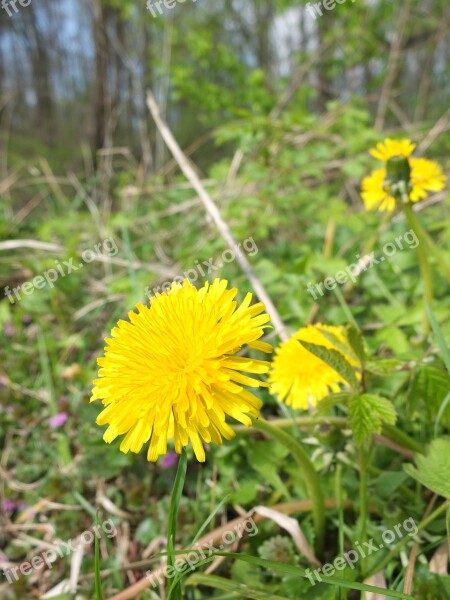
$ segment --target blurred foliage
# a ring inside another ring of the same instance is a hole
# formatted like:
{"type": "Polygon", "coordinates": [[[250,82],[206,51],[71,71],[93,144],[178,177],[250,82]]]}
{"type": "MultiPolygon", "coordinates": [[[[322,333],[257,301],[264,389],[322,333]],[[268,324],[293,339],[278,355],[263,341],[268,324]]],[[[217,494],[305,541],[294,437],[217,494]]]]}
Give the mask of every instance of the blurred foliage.
{"type": "MultiPolygon", "coordinates": [[[[364,212],[359,193],[360,179],[376,165],[367,149],[386,135],[406,135],[419,142],[430,136],[427,157],[438,159],[448,174],[450,143],[447,120],[438,121],[448,108],[448,46],[440,33],[448,13],[446,0],[412,1],[403,42],[404,51],[383,133],[374,125],[391,52],[390,42],[399,22],[399,4],[390,1],[343,3],[315,23],[304,11],[295,32],[303,30],[304,39],[279,56],[279,35],[289,39],[289,26],[265,38],[266,10],[278,24],[294,19],[299,3],[289,0],[243,4],[225,1],[209,3],[184,3],[157,20],[130,2],[105,2],[125,29],[125,55],[142,67],[142,86],[152,86],[167,103],[167,117],[184,146],[205,138],[191,154],[206,186],[239,243],[248,242],[248,258],[291,331],[312,320],[338,325],[354,320],[362,330],[368,351],[367,386],[371,393],[395,405],[398,428],[423,447],[450,434],[450,404],[441,410],[450,389],[448,374],[436,338],[420,339],[423,314],[423,291],[414,248],[409,245],[338,289],[313,296],[307,290],[371,252],[380,258],[384,245],[404,235],[407,227],[400,215],[389,221],[378,214],[364,212]],[[304,78],[285,104],[272,113],[300,65],[305,68],[304,78]],[[143,32],[150,34],[148,63],[139,62],[143,32]],[[170,33],[170,66],[163,51],[170,33]]],[[[143,176],[136,97],[128,89],[113,138],[115,146],[127,146],[107,163],[104,155],[95,169],[79,115],[88,112],[89,81],[76,79],[66,98],[57,98],[55,139],[47,142],[23,96],[13,113],[2,112],[2,180],[7,181],[0,204],[0,236],[2,240],[35,240],[56,245],[53,249],[23,248],[0,251],[0,289],[15,288],[71,258],[79,266],[82,252],[111,237],[119,250],[90,263],[11,304],[3,294],[0,304],[0,443],[2,448],[0,502],[13,501],[15,507],[0,511],[0,558],[20,563],[41,552],[37,541],[69,540],[92,528],[96,505],[117,525],[122,545],[103,536],[102,569],[112,569],[103,582],[109,596],[130,583],[122,564],[138,579],[161,558],[137,565],[151,544],[151,555],[164,549],[170,493],[176,467],[148,464],[144,454],[128,456],[105,444],[95,419],[100,409],[88,402],[97,359],[114,324],[152,289],[213,259],[215,270],[199,276],[198,283],[221,275],[239,288],[241,300],[251,287],[235,261],[226,263],[224,243],[189,186],[167,157],[143,176]],[[19,541],[9,523],[42,526],[19,541]],[[67,422],[55,430],[48,422],[55,413],[67,413],[67,422]],[[64,463],[64,442],[70,454],[70,465],[64,463]]],[[[284,447],[246,430],[221,447],[211,448],[205,465],[189,460],[188,477],[178,516],[179,547],[189,547],[203,521],[228,494],[229,502],[212,520],[209,530],[237,516],[237,509],[307,499],[304,480],[284,447]]],[[[336,466],[343,464],[342,497],[352,503],[341,526],[337,508],[328,510],[325,563],[340,554],[339,535],[345,536],[347,550],[358,540],[358,450],[347,427],[291,427],[307,449],[322,477],[326,497],[335,501],[336,466]]],[[[367,535],[380,542],[381,532],[411,517],[419,523],[432,496],[409,475],[427,485],[429,479],[412,467],[404,473],[405,456],[380,444],[373,446],[368,485],[371,519],[367,535]]],[[[216,570],[224,577],[285,598],[331,599],[358,598],[325,585],[269,572],[242,562],[225,560],[216,570]]],[[[445,600],[450,592],[448,574],[430,574],[429,561],[445,537],[445,515],[429,526],[414,576],[417,599],[445,600]]],[[[242,539],[240,550],[272,560],[280,556],[307,569],[308,563],[273,522],[264,521],[256,536],[242,539]]],[[[70,557],[65,557],[44,573],[36,573],[0,590],[2,599],[32,598],[70,576],[70,557]]],[[[450,264],[450,207],[448,190],[419,212],[420,219],[450,264]]],[[[450,289],[437,265],[433,264],[434,314],[447,341],[450,337],[450,289]]],[[[92,598],[93,549],[84,555],[78,598],[92,598]]],[[[404,555],[391,561],[385,572],[390,589],[402,589],[405,573],[404,555]]],[[[9,37],[3,49],[11,50],[20,38],[16,16],[13,27],[3,14],[1,23],[9,37]]],[[[203,587],[186,587],[189,599],[232,597],[203,587]]],[[[297,513],[306,541],[315,543],[310,512],[297,513]]],[[[274,398],[264,392],[265,417],[286,416],[274,398]]],[[[322,414],[337,417],[347,416],[343,403],[329,402],[322,414]]],[[[152,151],[157,147],[157,135],[145,114],[152,151]]],[[[55,78],[62,88],[65,79],[55,68],[55,78]]],[[[77,32],[88,17],[81,11],[77,32]]],[[[356,578],[359,573],[346,571],[341,576],[356,578]]],[[[441,491],[432,477],[431,491],[441,491]]]]}

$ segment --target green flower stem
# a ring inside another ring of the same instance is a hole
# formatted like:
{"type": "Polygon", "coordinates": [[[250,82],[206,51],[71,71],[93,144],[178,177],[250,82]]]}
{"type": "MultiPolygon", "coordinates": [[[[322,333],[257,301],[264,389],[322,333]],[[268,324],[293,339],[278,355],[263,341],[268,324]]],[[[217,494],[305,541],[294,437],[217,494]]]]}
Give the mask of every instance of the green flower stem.
{"type": "MultiPolygon", "coordinates": [[[[334,486],[336,505],[338,516],[338,541],[339,555],[343,555],[345,551],[344,517],[344,502],[343,497],[342,474],[342,464],[337,462],[335,469],[335,477],[334,486]]],[[[340,587],[336,587],[335,592],[335,600],[344,600],[345,595],[343,589],[340,587]]]]}
{"type": "MultiPolygon", "coordinates": [[[[403,205],[404,213],[409,225],[419,241],[417,248],[416,247],[424,289],[424,296],[425,306],[427,304],[432,305],[433,299],[433,285],[431,272],[427,256],[428,236],[419,223],[414,214],[410,203],[406,201],[403,205]]],[[[430,325],[428,316],[425,308],[423,324],[423,330],[424,336],[427,336],[430,330],[430,325]]]]}
{"type": "Polygon", "coordinates": [[[274,425],[260,418],[261,419],[253,419],[253,424],[256,429],[269,436],[275,439],[288,449],[301,469],[301,473],[305,481],[313,506],[313,518],[315,526],[316,536],[316,551],[320,555],[323,549],[325,530],[325,505],[323,492],[320,478],[313,465],[308,455],[298,441],[286,432],[278,428],[274,425]]]}
{"type": "Polygon", "coordinates": [[[407,449],[411,450],[414,452],[424,454],[424,449],[422,445],[414,439],[409,436],[404,432],[397,427],[393,425],[383,424],[382,434],[387,438],[396,443],[400,446],[407,449]]]}
{"type": "MultiPolygon", "coordinates": [[[[410,540],[410,536],[404,536],[396,545],[384,558],[374,565],[372,569],[368,573],[363,575],[364,580],[383,570],[410,540]]],[[[447,510],[450,505],[449,501],[445,502],[426,518],[420,522],[417,527],[419,533],[421,531],[426,527],[434,520],[447,510]]]]}
{"type": "MultiPolygon", "coordinates": [[[[187,455],[185,450],[183,449],[180,456],[174,483],[172,490],[169,513],[167,533],[168,541],[168,556],[167,560],[169,567],[175,567],[177,556],[175,552],[176,534],[177,518],[179,510],[179,506],[186,477],[187,467],[187,455]]],[[[182,593],[179,580],[167,578],[167,584],[168,590],[167,600],[182,600],[182,593]]]]}
{"type": "MultiPolygon", "coordinates": [[[[301,417],[276,419],[271,420],[270,424],[278,429],[296,426],[305,427],[312,427],[320,425],[327,425],[344,428],[349,428],[347,417],[325,416],[303,416],[301,417]]],[[[402,447],[423,454],[424,450],[421,444],[396,427],[396,426],[384,424],[382,434],[387,438],[393,441],[402,447]]],[[[251,433],[251,429],[243,425],[236,425],[232,429],[240,434],[247,433],[251,433]]]]}
{"type": "MultiPolygon", "coordinates": [[[[283,428],[299,426],[302,427],[313,427],[319,425],[333,425],[339,427],[347,427],[347,417],[323,416],[302,416],[303,417],[273,419],[269,422],[277,428],[283,428]]],[[[251,429],[250,429],[244,425],[235,425],[232,430],[241,433],[251,433],[251,429]]]]}
{"type": "MultiPolygon", "coordinates": [[[[58,410],[51,366],[44,332],[41,329],[38,333],[38,344],[41,369],[48,393],[48,404],[50,413],[53,417],[58,414],[58,410]]],[[[69,442],[64,433],[56,432],[57,448],[61,467],[66,467],[71,463],[72,459],[69,442]]]]}
{"type": "MultiPolygon", "coordinates": [[[[367,485],[367,477],[368,455],[363,445],[359,450],[359,461],[360,483],[360,527],[361,525],[360,534],[360,542],[363,543],[366,541],[367,535],[368,508],[367,485]]],[[[364,559],[362,559],[362,569],[364,570],[365,566],[364,563],[364,559]]]]}
{"type": "Polygon", "coordinates": [[[425,245],[437,262],[442,271],[444,272],[449,280],[450,282],[450,267],[444,259],[440,250],[418,220],[410,202],[403,203],[403,210],[408,223],[415,233],[419,241],[419,245],[417,249],[419,250],[421,244],[425,245]]]}

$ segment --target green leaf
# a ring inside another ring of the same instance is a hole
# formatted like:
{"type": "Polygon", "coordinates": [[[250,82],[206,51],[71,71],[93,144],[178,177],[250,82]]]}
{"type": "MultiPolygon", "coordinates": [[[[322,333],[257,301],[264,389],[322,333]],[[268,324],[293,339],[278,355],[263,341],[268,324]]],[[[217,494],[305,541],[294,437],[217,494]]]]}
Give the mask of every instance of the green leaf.
{"type": "Polygon", "coordinates": [[[290,499],[289,491],[283,482],[280,476],[280,465],[284,463],[284,458],[287,454],[287,450],[274,442],[260,441],[249,443],[248,454],[248,464],[262,476],[262,480],[269,483],[275,490],[284,495],[285,499],[290,499]]]}
{"type": "Polygon", "coordinates": [[[436,418],[434,428],[434,432],[436,438],[438,436],[439,426],[440,422],[445,411],[450,405],[450,391],[440,406],[436,418]]]}
{"type": "Polygon", "coordinates": [[[327,414],[336,406],[347,402],[351,396],[351,392],[338,392],[329,395],[320,401],[315,408],[315,411],[317,415],[327,414]]]}
{"type": "Polygon", "coordinates": [[[447,539],[449,551],[450,554],[450,506],[449,506],[446,513],[446,525],[447,535],[447,539]]]}
{"type": "Polygon", "coordinates": [[[221,501],[206,519],[201,526],[197,532],[193,540],[192,545],[196,545],[195,544],[202,534],[203,532],[218,512],[225,506],[229,499],[230,495],[228,493],[221,501]]]}
{"type": "Polygon", "coordinates": [[[359,383],[354,369],[342,355],[341,353],[336,350],[326,348],[322,346],[298,340],[308,351],[327,364],[333,369],[355,390],[359,390],[359,383]]]}
{"type": "MultiPolygon", "coordinates": [[[[94,579],[95,588],[95,592],[96,600],[103,600],[102,587],[101,583],[100,568],[100,561],[99,540],[97,534],[94,537],[95,552],[94,561],[95,581],[94,579]]],[[[99,521],[98,512],[96,512],[95,520],[96,526],[96,531],[98,531],[99,521]]]]}
{"type": "Polygon", "coordinates": [[[441,352],[443,360],[446,366],[448,372],[450,375],[450,350],[446,343],[444,335],[432,310],[430,306],[426,302],[426,308],[427,312],[433,332],[435,336],[441,352]]]}
{"type": "Polygon", "coordinates": [[[355,353],[350,345],[344,341],[340,339],[335,335],[329,331],[325,329],[321,329],[321,335],[327,339],[342,355],[350,358],[359,363],[359,356],[355,353]]]}
{"type": "Polygon", "coordinates": [[[446,498],[450,498],[450,439],[439,438],[433,441],[428,448],[426,455],[417,455],[415,458],[416,467],[410,464],[404,466],[405,471],[413,478],[435,493],[446,498]]]}
{"type": "Polygon", "coordinates": [[[363,364],[366,358],[366,354],[364,346],[364,341],[361,332],[352,324],[347,325],[347,338],[350,345],[356,355],[361,363],[363,364]]]}
{"type": "MultiPolygon", "coordinates": [[[[321,573],[320,576],[322,582],[328,584],[341,588],[357,590],[381,594],[387,598],[399,598],[405,600],[414,600],[413,597],[403,592],[394,591],[353,581],[348,581],[332,576],[326,576],[321,573]]],[[[268,569],[272,569],[279,572],[299,577],[307,577],[305,570],[299,567],[283,563],[272,561],[249,555],[227,552],[216,552],[216,555],[228,557],[243,561],[268,569]]]]}
{"type": "Polygon", "coordinates": [[[450,386],[450,376],[446,371],[431,364],[422,364],[415,373],[408,396],[410,402],[413,407],[417,405],[417,401],[422,401],[431,419],[435,419],[435,432],[440,422],[446,427],[450,426],[450,410],[446,398],[449,392],[450,386]]]}
{"type": "Polygon", "coordinates": [[[234,595],[255,600],[285,600],[285,596],[274,595],[268,592],[258,589],[252,589],[247,584],[235,582],[225,578],[209,574],[194,574],[187,580],[186,585],[199,585],[213,588],[232,593],[234,595]]]}
{"type": "Polygon", "coordinates": [[[402,361],[395,359],[376,359],[374,360],[370,360],[365,363],[365,371],[366,371],[378,376],[383,376],[388,375],[393,372],[394,369],[402,365],[402,361]]]}
{"type": "Polygon", "coordinates": [[[383,423],[394,425],[396,421],[396,412],[392,403],[388,400],[380,396],[368,394],[352,397],[349,402],[349,421],[353,431],[355,442],[358,446],[362,445],[369,440],[372,435],[381,433],[383,423]]]}
{"type": "Polygon", "coordinates": [[[411,399],[421,399],[427,402],[433,402],[437,399],[441,402],[446,396],[450,388],[450,376],[443,370],[436,367],[435,365],[421,365],[415,375],[409,395],[411,399]]]}

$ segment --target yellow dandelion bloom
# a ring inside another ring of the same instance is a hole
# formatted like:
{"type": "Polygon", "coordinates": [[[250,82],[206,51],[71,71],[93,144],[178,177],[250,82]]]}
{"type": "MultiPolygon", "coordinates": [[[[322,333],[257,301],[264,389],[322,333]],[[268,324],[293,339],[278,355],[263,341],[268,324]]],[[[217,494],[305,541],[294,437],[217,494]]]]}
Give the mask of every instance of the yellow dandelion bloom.
{"type": "Polygon", "coordinates": [[[385,182],[387,173],[386,168],[383,167],[374,171],[368,176],[363,179],[362,184],[362,190],[361,194],[367,210],[375,210],[391,212],[395,210],[396,204],[395,198],[390,194],[389,187],[385,182]]]}
{"type": "Polygon", "coordinates": [[[370,150],[371,155],[381,161],[386,161],[395,157],[409,157],[417,146],[407,139],[397,140],[387,138],[382,142],[378,143],[376,147],[370,150]]]}
{"type": "Polygon", "coordinates": [[[269,378],[271,392],[278,396],[278,400],[285,403],[295,409],[307,409],[310,405],[314,406],[331,392],[337,392],[346,381],[331,367],[306,349],[298,340],[304,341],[339,351],[354,367],[358,364],[339,348],[335,347],[331,341],[324,336],[322,332],[328,332],[337,338],[343,345],[348,347],[348,343],[343,326],[339,327],[316,324],[299,329],[288,341],[281,344],[276,350],[269,378]]]}
{"type": "MultiPolygon", "coordinates": [[[[412,203],[426,198],[429,192],[436,192],[444,189],[447,179],[438,163],[427,159],[410,157],[415,147],[413,143],[408,140],[392,140],[388,138],[370,151],[372,155],[380,160],[387,162],[393,159],[402,158],[406,159],[406,168],[410,171],[409,180],[405,182],[407,189],[407,196],[412,203]]],[[[397,203],[393,189],[397,182],[389,181],[388,170],[385,166],[374,171],[362,180],[361,194],[367,210],[375,210],[391,212],[395,210],[397,203]]]]}
{"type": "Polygon", "coordinates": [[[447,179],[440,165],[436,162],[421,158],[410,158],[412,191],[410,193],[410,200],[413,202],[426,198],[428,191],[435,192],[441,191],[445,187],[447,179]]]}
{"type": "Polygon", "coordinates": [[[95,380],[91,401],[100,399],[106,407],[97,418],[98,425],[110,424],[104,435],[104,440],[109,444],[118,436],[126,434],[120,446],[120,451],[138,453],[149,440],[148,461],[155,461],[167,452],[167,440],[173,438],[176,452],[180,453],[191,441],[197,460],[204,462],[205,453],[202,441],[222,444],[222,438],[231,439],[235,434],[226,421],[227,415],[246,425],[251,426],[250,415],[258,416],[262,401],[242,386],[257,388],[268,384],[242,373],[259,374],[268,372],[270,363],[234,355],[245,346],[268,353],[273,350],[269,344],[259,341],[269,320],[261,302],[251,306],[252,293],[247,295],[239,307],[234,299],[238,290],[227,288],[227,281],[218,279],[198,290],[186,279],[182,284],[174,282],[166,294],[158,294],[152,299],[150,308],[139,303],[128,315],[130,322],[121,320],[113,330],[111,339],[106,339],[105,357],[98,359],[100,377],[95,380]]]}

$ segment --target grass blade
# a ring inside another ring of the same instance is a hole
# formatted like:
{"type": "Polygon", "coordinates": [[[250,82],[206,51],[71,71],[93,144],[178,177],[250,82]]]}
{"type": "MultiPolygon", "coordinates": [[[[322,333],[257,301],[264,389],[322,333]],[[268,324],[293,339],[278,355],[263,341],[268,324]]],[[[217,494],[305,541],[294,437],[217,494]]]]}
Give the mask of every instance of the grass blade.
{"type": "MultiPolygon", "coordinates": [[[[365,592],[370,592],[382,595],[387,598],[398,598],[402,600],[414,600],[416,599],[412,596],[400,591],[394,591],[358,582],[347,581],[336,577],[328,577],[320,574],[321,581],[328,584],[349,589],[357,590],[365,592]]],[[[289,575],[306,578],[307,576],[305,570],[285,563],[280,563],[273,561],[262,559],[258,557],[243,554],[222,552],[216,552],[217,555],[232,558],[265,568],[269,568],[289,575]]]]}
{"type": "Polygon", "coordinates": [[[450,351],[445,340],[443,333],[431,308],[427,302],[426,309],[431,326],[438,345],[441,351],[443,360],[446,366],[448,372],[450,375],[450,351]]]}
{"type": "Polygon", "coordinates": [[[187,580],[186,585],[200,585],[217,589],[224,591],[230,592],[234,595],[236,594],[242,597],[254,600],[286,600],[286,598],[281,596],[276,595],[260,590],[252,589],[246,584],[234,582],[219,576],[200,574],[194,574],[187,580]]]}
{"type": "Polygon", "coordinates": [[[195,544],[200,537],[203,532],[214,517],[219,511],[226,503],[231,495],[227,495],[217,506],[214,510],[208,517],[201,526],[193,540],[192,546],[195,546],[195,544]]]}
{"type": "MultiPolygon", "coordinates": [[[[94,535],[95,558],[94,562],[95,576],[95,594],[96,600],[103,600],[101,580],[100,573],[100,561],[99,542],[98,535],[94,535]]],[[[95,518],[96,527],[96,531],[98,531],[99,522],[98,515],[97,511],[95,518]]]]}

